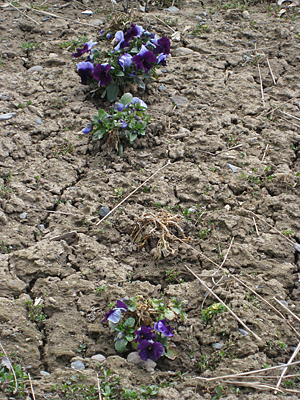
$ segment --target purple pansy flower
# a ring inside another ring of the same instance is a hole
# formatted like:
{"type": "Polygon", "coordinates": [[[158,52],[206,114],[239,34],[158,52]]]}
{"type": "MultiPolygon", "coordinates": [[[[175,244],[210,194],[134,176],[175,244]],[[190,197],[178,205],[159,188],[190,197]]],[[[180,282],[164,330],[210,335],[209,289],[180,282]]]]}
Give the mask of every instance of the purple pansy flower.
{"type": "Polygon", "coordinates": [[[162,53],[158,55],[157,59],[157,63],[158,65],[160,64],[164,66],[166,65],[166,63],[165,59],[167,56],[168,55],[162,53]]]}
{"type": "Polygon", "coordinates": [[[82,49],[78,48],[77,49],[76,53],[72,53],[72,56],[76,58],[80,57],[83,54],[90,51],[91,50],[93,46],[97,44],[97,42],[93,42],[92,38],[89,42],[85,43],[83,48],[82,49]]]}
{"type": "Polygon", "coordinates": [[[154,329],[158,332],[159,332],[168,337],[172,337],[173,336],[172,331],[173,330],[170,325],[168,326],[165,325],[166,321],[165,319],[159,321],[154,324],[154,329]]]}
{"type": "Polygon", "coordinates": [[[132,58],[132,60],[135,64],[137,71],[139,68],[143,68],[147,74],[149,70],[153,67],[157,60],[156,59],[155,55],[150,51],[143,45],[142,45],[139,53],[132,58]]]}
{"type": "Polygon", "coordinates": [[[128,125],[124,120],[120,120],[121,124],[122,124],[122,128],[125,129],[128,125]]]}
{"type": "Polygon", "coordinates": [[[124,109],[124,105],[121,103],[116,103],[115,105],[115,109],[118,111],[122,112],[124,109]]]}
{"type": "Polygon", "coordinates": [[[82,132],[86,134],[90,133],[92,131],[93,125],[92,123],[88,123],[86,127],[82,129],[82,132]]]}
{"type": "Polygon", "coordinates": [[[117,323],[120,321],[122,313],[127,311],[127,305],[121,301],[119,300],[117,300],[117,307],[113,309],[109,310],[109,311],[107,314],[106,312],[104,318],[102,321],[103,323],[107,322],[107,320],[112,322],[113,323],[117,323]]]}
{"type": "Polygon", "coordinates": [[[133,333],[137,334],[136,335],[136,337],[134,341],[135,343],[140,342],[144,340],[153,340],[156,338],[156,334],[153,332],[153,328],[151,327],[150,327],[143,326],[133,333]]]}
{"type": "Polygon", "coordinates": [[[124,36],[126,42],[127,41],[128,41],[132,39],[133,37],[138,36],[139,32],[139,31],[136,26],[137,25],[132,24],[130,29],[126,32],[124,36]]]}
{"type": "Polygon", "coordinates": [[[99,85],[103,86],[107,86],[112,80],[112,78],[110,74],[109,73],[110,69],[112,68],[110,64],[98,64],[94,67],[93,72],[93,77],[98,81],[99,85]]]}
{"type": "Polygon", "coordinates": [[[137,347],[137,351],[139,352],[139,355],[142,360],[146,361],[149,359],[155,361],[162,356],[163,352],[163,345],[159,342],[155,342],[146,340],[142,340],[137,347]]]}
{"type": "Polygon", "coordinates": [[[139,25],[135,25],[136,28],[138,33],[137,36],[138,37],[139,37],[146,32],[143,27],[139,25]]]}
{"type": "Polygon", "coordinates": [[[117,31],[115,35],[115,39],[118,43],[119,44],[115,47],[115,51],[117,51],[121,49],[129,46],[129,44],[125,38],[123,31],[117,31]]]}
{"type": "Polygon", "coordinates": [[[162,53],[168,55],[170,52],[170,40],[166,37],[162,37],[161,39],[157,39],[157,38],[156,34],[155,37],[152,39],[151,40],[155,45],[156,46],[153,52],[156,55],[162,53]]]}
{"type": "Polygon", "coordinates": [[[130,66],[132,62],[131,59],[132,61],[132,56],[130,54],[126,53],[124,54],[119,58],[118,62],[124,72],[125,68],[126,67],[130,67],[130,66]]]}
{"type": "Polygon", "coordinates": [[[81,78],[81,83],[87,86],[89,78],[91,80],[93,79],[93,75],[92,75],[94,67],[92,63],[88,61],[84,62],[81,62],[77,64],[78,72],[81,78]]]}
{"type": "Polygon", "coordinates": [[[142,100],[137,97],[133,97],[132,103],[136,105],[137,104],[138,104],[142,107],[147,109],[148,108],[146,103],[142,100]]]}

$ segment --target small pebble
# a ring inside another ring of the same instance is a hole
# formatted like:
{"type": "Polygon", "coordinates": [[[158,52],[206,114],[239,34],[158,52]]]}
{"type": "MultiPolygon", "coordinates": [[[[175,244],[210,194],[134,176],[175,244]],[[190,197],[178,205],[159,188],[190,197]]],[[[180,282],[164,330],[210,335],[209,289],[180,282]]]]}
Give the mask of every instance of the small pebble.
{"type": "Polygon", "coordinates": [[[231,164],[227,163],[226,166],[231,169],[234,173],[238,172],[238,167],[235,166],[231,164]]]}
{"type": "Polygon", "coordinates": [[[40,375],[44,376],[45,377],[52,375],[48,372],[44,371],[40,371],[40,375]]]}
{"type": "Polygon", "coordinates": [[[242,335],[247,336],[249,333],[243,329],[241,328],[238,329],[238,330],[242,335]]]}
{"type": "Polygon", "coordinates": [[[85,365],[80,361],[76,361],[71,363],[71,368],[78,370],[83,370],[85,369],[85,365]]]}
{"type": "Polygon", "coordinates": [[[102,362],[107,358],[101,354],[97,354],[93,356],[92,355],[91,359],[98,362],[102,362]]]}
{"type": "Polygon", "coordinates": [[[35,71],[39,72],[43,70],[43,67],[41,66],[34,66],[30,68],[26,71],[29,72],[37,72],[35,71]]]}
{"type": "Polygon", "coordinates": [[[162,84],[158,87],[159,92],[160,91],[162,91],[166,90],[166,86],[162,84]]]}
{"type": "Polygon", "coordinates": [[[300,252],[300,245],[296,243],[294,243],[294,247],[296,250],[296,251],[300,252]]]}
{"type": "Polygon", "coordinates": [[[224,345],[220,343],[216,343],[214,344],[213,345],[214,349],[217,349],[218,350],[222,348],[223,346],[224,345]]]}
{"type": "Polygon", "coordinates": [[[8,114],[4,114],[0,115],[0,121],[2,121],[10,119],[15,115],[17,114],[15,113],[6,113],[8,114]]]}
{"type": "Polygon", "coordinates": [[[99,212],[99,215],[102,217],[106,216],[110,211],[110,209],[108,207],[104,206],[102,207],[101,208],[99,212]]]}
{"type": "Polygon", "coordinates": [[[288,306],[288,302],[284,300],[280,300],[281,303],[287,306],[288,306]]]}
{"type": "Polygon", "coordinates": [[[172,6],[167,9],[164,9],[164,11],[168,11],[172,13],[175,13],[179,11],[180,10],[176,7],[172,6]]]}
{"type": "Polygon", "coordinates": [[[87,11],[83,11],[82,14],[87,15],[93,15],[93,12],[90,10],[85,10],[87,11]]]}
{"type": "Polygon", "coordinates": [[[261,284],[257,287],[260,288],[264,288],[264,286],[265,285],[261,284]]]}
{"type": "Polygon", "coordinates": [[[26,219],[28,214],[29,213],[25,212],[21,214],[20,215],[21,220],[22,219],[26,219]]]}
{"type": "Polygon", "coordinates": [[[40,125],[42,124],[42,122],[41,118],[36,118],[35,122],[40,125]]]}

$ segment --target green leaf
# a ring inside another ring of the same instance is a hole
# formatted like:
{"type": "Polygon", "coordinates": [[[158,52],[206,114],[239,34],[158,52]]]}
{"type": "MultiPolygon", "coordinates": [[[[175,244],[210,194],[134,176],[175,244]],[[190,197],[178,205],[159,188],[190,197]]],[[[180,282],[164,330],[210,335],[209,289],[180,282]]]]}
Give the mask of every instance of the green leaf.
{"type": "Polygon", "coordinates": [[[170,348],[168,348],[165,354],[166,357],[172,360],[176,359],[178,355],[178,353],[176,349],[172,347],[170,348]]]}
{"type": "Polygon", "coordinates": [[[135,323],[135,319],[132,317],[128,318],[124,323],[124,326],[131,327],[131,328],[134,327],[135,323]]]}
{"type": "Polygon", "coordinates": [[[168,319],[169,320],[173,320],[175,318],[175,314],[172,310],[168,309],[165,311],[164,312],[164,318],[168,319]]]}
{"type": "Polygon", "coordinates": [[[95,136],[99,137],[98,138],[98,139],[102,139],[102,138],[105,134],[106,133],[106,129],[105,128],[101,128],[101,129],[95,132],[95,136]]]}
{"type": "Polygon", "coordinates": [[[93,119],[93,123],[98,124],[99,118],[98,116],[94,116],[93,119]]]}
{"type": "Polygon", "coordinates": [[[125,339],[120,339],[122,340],[117,340],[115,343],[115,347],[116,351],[122,353],[126,351],[126,347],[128,343],[129,342],[125,339]]]}
{"type": "Polygon", "coordinates": [[[158,79],[157,73],[153,70],[153,75],[155,79],[158,79]]]}
{"type": "Polygon", "coordinates": [[[105,89],[102,94],[101,97],[102,98],[104,98],[106,94],[107,90],[108,89],[105,89]]]}
{"type": "Polygon", "coordinates": [[[121,97],[120,102],[121,104],[126,105],[130,103],[132,103],[133,99],[133,98],[132,94],[128,93],[126,93],[121,97]]]}
{"type": "Polygon", "coordinates": [[[119,143],[119,149],[118,153],[121,158],[123,154],[123,147],[121,143],[119,143]]]}
{"type": "Polygon", "coordinates": [[[128,305],[128,310],[132,312],[134,312],[135,311],[137,306],[136,305],[135,303],[128,305]]]}
{"type": "Polygon", "coordinates": [[[101,109],[98,111],[98,116],[100,120],[103,120],[107,115],[105,111],[101,109]]]}
{"type": "Polygon", "coordinates": [[[125,337],[128,342],[134,341],[133,340],[135,336],[131,334],[127,334],[126,337],[125,337]]]}
{"type": "Polygon", "coordinates": [[[107,98],[110,102],[114,102],[116,99],[118,95],[119,91],[119,86],[113,82],[111,82],[111,83],[107,88],[107,98]]]}
{"type": "Polygon", "coordinates": [[[121,77],[125,76],[124,72],[120,71],[117,72],[113,75],[121,77]]]}
{"type": "Polygon", "coordinates": [[[135,133],[131,133],[130,131],[129,136],[130,143],[131,143],[137,138],[137,134],[135,133]]]}

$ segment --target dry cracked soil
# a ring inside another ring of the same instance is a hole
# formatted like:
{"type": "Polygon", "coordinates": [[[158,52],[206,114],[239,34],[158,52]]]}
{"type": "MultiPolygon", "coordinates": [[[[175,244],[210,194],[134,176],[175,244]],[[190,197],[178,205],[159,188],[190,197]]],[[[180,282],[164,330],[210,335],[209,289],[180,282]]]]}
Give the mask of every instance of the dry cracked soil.
{"type": "MultiPolygon", "coordinates": [[[[299,252],[300,248],[300,103],[300,36],[299,7],[278,6],[268,2],[184,1],[176,4],[149,2],[149,11],[143,12],[144,3],[129,2],[130,13],[125,14],[122,2],[114,6],[107,0],[58,1],[20,1],[0,4],[0,23],[0,333],[2,350],[25,374],[17,392],[10,391],[8,382],[1,383],[0,399],[49,399],[149,398],[165,400],[178,399],[275,399],[274,388],[283,369],[268,370],[261,376],[225,379],[221,376],[267,368],[288,362],[298,345],[300,308],[299,252]],[[110,46],[109,40],[99,40],[99,30],[122,29],[133,21],[160,36],[173,37],[169,62],[157,72],[158,78],[147,82],[145,90],[133,93],[146,101],[151,119],[145,136],[136,140],[133,146],[125,145],[123,157],[80,132],[100,108],[108,109],[109,102],[89,95],[88,87],[81,85],[70,46],[83,37],[99,41],[99,46],[110,46]],[[127,354],[116,354],[112,333],[101,321],[110,304],[118,299],[136,295],[165,299],[176,297],[186,302],[187,320],[172,323],[178,357],[172,361],[164,357],[149,371],[127,361],[127,354]],[[122,200],[161,167],[160,171],[98,225],[105,207],[111,210],[122,200]],[[171,236],[161,240],[161,221],[175,217],[181,228],[170,227],[171,236]],[[219,298],[226,303],[234,315],[227,310],[209,314],[207,321],[202,317],[219,298]],[[139,226],[144,226],[144,247],[133,240],[132,232],[139,226]],[[96,390],[98,373],[102,396],[96,390]],[[215,382],[198,379],[219,377],[215,382]],[[85,10],[93,11],[92,15],[82,14],[85,10]],[[111,377],[102,377],[110,369],[111,377]]],[[[298,366],[293,364],[280,385],[281,395],[291,399],[299,399],[298,366]]],[[[1,377],[8,367],[4,357],[1,377]]]]}

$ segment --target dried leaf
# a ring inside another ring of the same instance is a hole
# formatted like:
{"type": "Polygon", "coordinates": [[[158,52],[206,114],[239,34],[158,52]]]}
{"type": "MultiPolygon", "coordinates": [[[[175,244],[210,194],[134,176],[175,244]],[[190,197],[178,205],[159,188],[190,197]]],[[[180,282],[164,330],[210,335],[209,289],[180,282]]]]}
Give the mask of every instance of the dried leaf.
{"type": "Polygon", "coordinates": [[[8,358],[4,357],[2,357],[0,358],[1,362],[1,366],[3,366],[7,368],[9,370],[11,370],[12,367],[10,362],[8,358]]]}

